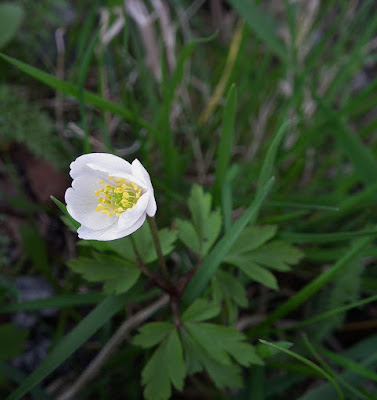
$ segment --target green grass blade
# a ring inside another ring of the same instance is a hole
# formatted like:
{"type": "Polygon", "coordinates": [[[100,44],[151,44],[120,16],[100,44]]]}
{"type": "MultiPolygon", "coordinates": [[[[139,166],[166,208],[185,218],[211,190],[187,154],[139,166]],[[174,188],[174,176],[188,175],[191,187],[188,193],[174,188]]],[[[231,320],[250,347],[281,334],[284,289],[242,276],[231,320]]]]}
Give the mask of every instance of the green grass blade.
{"type": "Polygon", "coordinates": [[[332,383],[332,384],[336,390],[340,399],[344,399],[343,393],[342,392],[340,388],[331,375],[330,376],[327,372],[311,361],[292,351],[284,348],[277,345],[261,339],[259,339],[260,342],[266,345],[276,349],[300,361],[311,368],[317,372],[322,376],[332,383]]]}
{"type": "Polygon", "coordinates": [[[368,380],[377,382],[377,374],[371,370],[366,368],[359,364],[347,358],[323,348],[318,351],[330,360],[338,365],[363,377],[368,380]]]}
{"type": "Polygon", "coordinates": [[[294,208],[311,210],[332,211],[339,211],[340,209],[339,207],[331,206],[327,205],[313,204],[300,203],[284,201],[269,201],[267,207],[269,206],[276,207],[283,207],[294,208]]]}
{"type": "MultiPolygon", "coordinates": [[[[344,352],[344,357],[351,358],[356,361],[363,367],[367,367],[374,368],[377,358],[376,346],[377,344],[377,336],[375,335],[359,342],[344,352]]],[[[334,393],[334,388],[328,383],[326,383],[321,385],[312,391],[300,397],[298,400],[312,400],[333,399],[334,393]]],[[[360,387],[362,383],[360,376],[351,371],[346,371],[338,376],[342,382],[346,382],[354,387],[360,387]]],[[[369,400],[374,400],[376,396],[365,394],[369,400]]],[[[355,398],[351,397],[352,400],[355,398]]]]}
{"type": "Polygon", "coordinates": [[[180,169],[176,167],[179,165],[179,155],[174,143],[174,137],[170,125],[170,115],[173,102],[175,97],[176,91],[182,81],[187,60],[190,56],[197,45],[203,43],[213,40],[216,34],[207,37],[198,39],[190,42],[183,48],[178,59],[176,68],[169,83],[167,83],[164,78],[162,90],[164,94],[163,103],[157,109],[155,120],[156,129],[154,131],[157,141],[161,147],[166,175],[171,185],[177,177],[180,169]]]}
{"type": "Polygon", "coordinates": [[[338,307],[328,311],[309,319],[293,325],[286,327],[280,329],[285,330],[294,330],[303,327],[311,325],[326,319],[337,315],[338,314],[342,314],[347,311],[352,309],[357,308],[375,301],[377,301],[377,295],[371,296],[367,298],[344,306],[338,307]]]}
{"type": "Polygon", "coordinates": [[[299,233],[283,232],[278,236],[287,241],[297,243],[327,243],[348,240],[358,237],[367,236],[373,236],[377,234],[377,229],[373,230],[370,230],[351,232],[323,233],[319,234],[299,233]]]}
{"type": "Polygon", "coordinates": [[[221,135],[219,144],[217,150],[216,170],[214,188],[213,187],[214,202],[216,205],[220,203],[221,196],[227,170],[229,169],[229,165],[231,158],[231,154],[233,147],[234,128],[235,120],[237,97],[236,87],[232,85],[229,90],[226,98],[226,102],[224,107],[222,120],[221,135]]]}
{"type": "Polygon", "coordinates": [[[89,138],[89,134],[86,119],[86,112],[84,96],[84,91],[85,83],[90,64],[94,49],[96,43],[102,26],[101,26],[91,40],[84,55],[80,69],[78,80],[78,86],[79,106],[81,119],[82,129],[84,133],[84,144],[83,153],[91,153],[91,147],[89,138]]]}
{"type": "Polygon", "coordinates": [[[338,142],[346,155],[353,165],[363,182],[368,185],[374,184],[377,180],[377,163],[373,154],[362,142],[358,136],[350,130],[343,120],[339,118],[339,115],[335,112],[326,104],[324,100],[317,95],[316,95],[312,89],[312,94],[318,105],[330,122],[334,123],[334,134],[338,142]]]}
{"type": "Polygon", "coordinates": [[[284,45],[277,36],[276,31],[276,26],[278,25],[271,17],[267,17],[266,13],[262,12],[254,2],[242,0],[229,0],[230,4],[246,22],[251,29],[262,42],[264,42],[269,49],[282,60],[285,61],[287,57],[287,51],[284,45]]]}
{"type": "Polygon", "coordinates": [[[270,191],[274,181],[273,176],[259,192],[251,204],[242,216],[234,223],[230,229],[216,245],[204,260],[201,266],[188,286],[182,300],[187,304],[190,304],[205,291],[213,275],[217,270],[220,264],[231,248],[243,230],[252,219],[256,219],[259,211],[266,197],[270,191]]]}
{"type": "Polygon", "coordinates": [[[325,371],[336,380],[353,395],[355,399],[358,398],[364,400],[370,400],[365,395],[348,383],[340,376],[338,375],[334,372],[332,370],[319,355],[317,351],[311,343],[306,335],[303,336],[304,342],[304,343],[315,358],[325,371]]]}
{"type": "Polygon", "coordinates": [[[285,302],[269,315],[265,320],[250,331],[251,336],[259,335],[261,331],[273,324],[275,321],[288,314],[299,306],[328,283],[345,267],[366,248],[371,241],[373,237],[366,237],[358,240],[344,256],[335,263],[333,267],[324,272],[285,302]]]}
{"type": "Polygon", "coordinates": [[[0,307],[0,314],[5,313],[23,311],[30,311],[53,308],[59,308],[72,307],[84,305],[96,304],[103,300],[107,296],[102,293],[87,293],[85,294],[74,294],[60,295],[42,299],[26,301],[20,303],[4,305],[0,307]]]}
{"type": "Polygon", "coordinates": [[[258,183],[258,187],[257,191],[262,190],[262,188],[270,178],[273,174],[273,170],[278,149],[284,135],[289,122],[285,121],[280,127],[270,146],[268,150],[259,176],[258,183]]]}
{"type": "Polygon", "coordinates": [[[108,297],[102,302],[89,314],[68,334],[63,338],[36,369],[21,385],[17,390],[7,397],[7,400],[16,400],[20,399],[60,365],[75,351],[97,331],[115,314],[124,307],[125,297],[124,295],[121,296],[112,296],[108,297]]]}
{"type": "MultiPolygon", "coordinates": [[[[0,53],[0,58],[1,58],[37,80],[52,88],[72,97],[79,99],[79,91],[78,87],[68,82],[60,80],[52,75],[4,54],[0,53]]],[[[84,91],[83,97],[86,104],[89,104],[102,110],[103,111],[109,111],[124,118],[130,122],[134,122],[144,127],[150,131],[154,131],[150,124],[142,120],[136,115],[121,105],[114,103],[103,98],[102,97],[88,91],[84,91]]]]}
{"type": "Polygon", "coordinates": [[[68,212],[66,206],[60,201],[53,196],[49,196],[64,214],[71,222],[76,229],[77,229],[80,227],[80,223],[79,223],[71,217],[71,216],[68,212]]]}
{"type": "MultiPolygon", "coordinates": [[[[0,375],[2,375],[6,378],[18,384],[22,384],[22,383],[26,378],[25,374],[6,362],[0,362],[0,375]]],[[[37,385],[30,392],[31,398],[34,400],[53,400],[53,398],[45,392],[42,388],[37,385]]]]}

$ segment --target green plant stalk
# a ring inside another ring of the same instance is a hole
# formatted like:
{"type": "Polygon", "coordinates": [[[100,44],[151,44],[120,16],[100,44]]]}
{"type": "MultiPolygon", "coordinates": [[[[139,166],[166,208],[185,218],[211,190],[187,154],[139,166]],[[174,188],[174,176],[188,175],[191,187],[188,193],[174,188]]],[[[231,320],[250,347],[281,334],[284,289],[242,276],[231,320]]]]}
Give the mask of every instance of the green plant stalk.
{"type": "Polygon", "coordinates": [[[259,340],[260,342],[266,345],[281,351],[282,352],[300,361],[311,368],[315,371],[317,372],[325,378],[333,385],[335,390],[336,390],[340,399],[344,400],[344,397],[342,392],[340,388],[334,379],[330,374],[320,367],[311,361],[304,357],[294,352],[264,340],[260,339],[259,340]]]}
{"type": "Polygon", "coordinates": [[[315,279],[284,303],[268,316],[265,320],[249,332],[253,336],[258,336],[266,329],[272,325],[275,321],[288,314],[295,309],[334,278],[339,271],[352,260],[362,252],[372,239],[372,237],[366,237],[368,238],[363,238],[357,241],[353,247],[330,269],[315,279]]]}
{"type": "Polygon", "coordinates": [[[154,217],[147,217],[147,219],[151,232],[156,251],[158,258],[159,263],[163,274],[166,280],[170,283],[170,277],[165,261],[162,251],[162,250],[159,238],[158,230],[154,217]]]}

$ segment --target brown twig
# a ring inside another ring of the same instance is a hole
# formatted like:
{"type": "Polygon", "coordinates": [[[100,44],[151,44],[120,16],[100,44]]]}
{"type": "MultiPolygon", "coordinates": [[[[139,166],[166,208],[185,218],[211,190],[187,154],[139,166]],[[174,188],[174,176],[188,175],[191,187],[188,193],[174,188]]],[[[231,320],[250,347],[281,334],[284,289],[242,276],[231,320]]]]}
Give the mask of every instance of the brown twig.
{"type": "Polygon", "coordinates": [[[146,320],[158,310],[166,305],[169,299],[167,295],[163,295],[161,298],[136,314],[124,322],[102,349],[73,384],[65,392],[58,396],[56,400],[72,400],[82,388],[99,373],[100,370],[110,356],[119,346],[123,341],[130,330],[135,328],[146,320]]]}
{"type": "Polygon", "coordinates": [[[173,288],[169,280],[169,282],[168,282],[158,277],[151,271],[148,268],[144,263],[138,251],[134,240],[132,236],[130,236],[131,241],[138,265],[142,273],[151,279],[155,284],[157,286],[167,293],[170,294],[173,292],[173,288]]]}

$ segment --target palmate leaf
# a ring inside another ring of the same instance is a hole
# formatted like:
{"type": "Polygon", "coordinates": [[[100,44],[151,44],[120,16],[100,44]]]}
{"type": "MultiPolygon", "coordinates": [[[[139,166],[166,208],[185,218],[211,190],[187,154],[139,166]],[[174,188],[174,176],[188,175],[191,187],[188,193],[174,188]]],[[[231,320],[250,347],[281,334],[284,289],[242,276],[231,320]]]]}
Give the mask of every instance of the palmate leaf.
{"type": "Polygon", "coordinates": [[[210,356],[211,358],[224,365],[232,365],[233,363],[230,357],[231,356],[239,363],[245,366],[256,364],[263,365],[263,361],[258,357],[253,347],[245,342],[246,337],[240,332],[234,328],[208,323],[186,323],[185,326],[188,331],[195,341],[201,345],[210,356]]]}
{"type": "Polygon", "coordinates": [[[239,366],[235,364],[229,365],[224,365],[220,364],[203,351],[203,347],[185,330],[181,330],[181,335],[185,356],[185,360],[187,371],[189,374],[200,372],[205,370],[219,389],[226,388],[238,388],[242,387],[241,370],[239,366]]]}
{"type": "Polygon", "coordinates": [[[234,328],[207,323],[186,322],[181,332],[181,336],[184,349],[186,366],[189,373],[199,372],[205,369],[218,388],[223,388],[227,387],[232,388],[242,386],[241,370],[238,364],[248,366],[252,364],[259,365],[263,365],[263,361],[256,353],[254,347],[245,342],[245,336],[234,328]]]}
{"type": "Polygon", "coordinates": [[[183,357],[182,347],[176,330],[174,328],[154,353],[144,368],[142,374],[142,381],[145,386],[144,395],[146,400],[166,400],[170,398],[171,394],[171,384],[178,390],[182,390],[186,373],[186,369],[183,357]]]}
{"type": "Polygon", "coordinates": [[[218,270],[211,281],[213,299],[216,304],[224,304],[228,319],[228,323],[231,325],[237,320],[239,312],[239,307],[247,307],[248,303],[245,286],[230,273],[220,270],[218,270]]]}
{"type": "Polygon", "coordinates": [[[218,270],[212,280],[212,285],[215,290],[216,294],[214,296],[217,303],[221,302],[223,298],[224,299],[229,298],[229,300],[233,301],[240,307],[247,307],[248,301],[245,287],[231,274],[225,271],[218,270]]]}
{"type": "Polygon", "coordinates": [[[237,363],[246,366],[253,364],[259,365],[263,365],[263,362],[255,352],[254,347],[244,342],[245,336],[234,328],[221,326],[207,323],[199,323],[187,322],[181,332],[181,336],[184,349],[186,366],[189,373],[194,373],[206,370],[218,388],[233,388],[242,386],[241,370],[237,363]]]}
{"type": "Polygon", "coordinates": [[[100,282],[105,281],[104,290],[108,294],[113,293],[117,294],[124,293],[135,285],[140,275],[140,270],[133,264],[121,259],[107,255],[96,255],[95,259],[84,257],[80,257],[74,260],[70,260],[67,264],[73,271],[79,273],[87,280],[91,282],[100,282]]]}
{"type": "Polygon", "coordinates": [[[244,230],[225,259],[226,263],[231,264],[239,268],[250,278],[270,288],[275,289],[279,288],[275,277],[267,268],[282,271],[286,271],[290,270],[290,265],[296,264],[302,257],[303,253],[298,249],[292,245],[285,242],[276,240],[266,243],[269,240],[276,234],[276,226],[265,226],[261,227],[253,226],[244,230]]]}
{"type": "Polygon", "coordinates": [[[142,326],[139,330],[139,334],[135,336],[133,340],[133,344],[146,348],[152,347],[156,345],[162,341],[174,328],[173,324],[169,322],[152,322],[142,326]]]}
{"type": "Polygon", "coordinates": [[[218,315],[221,310],[217,304],[211,303],[207,300],[203,299],[197,299],[193,304],[186,309],[181,318],[183,322],[197,322],[206,320],[211,319],[218,315]]]}
{"type": "Polygon", "coordinates": [[[192,222],[179,219],[177,219],[177,227],[180,240],[202,258],[206,255],[218,237],[220,232],[222,220],[219,210],[212,211],[212,196],[208,193],[204,193],[203,189],[198,185],[193,185],[188,202],[188,206],[192,217],[192,222]]]}
{"type": "MultiPolygon", "coordinates": [[[[128,236],[123,238],[111,241],[104,242],[96,241],[80,241],[79,244],[83,246],[90,246],[101,252],[111,252],[115,253],[123,259],[133,264],[137,264],[137,260],[132,243],[131,238],[128,236]]],[[[132,234],[132,239],[134,240],[136,248],[144,264],[148,264],[157,260],[157,255],[151,234],[149,229],[148,224],[144,223],[141,228],[140,228],[132,234]]],[[[177,238],[177,232],[166,228],[159,231],[159,236],[163,255],[167,255],[170,254],[174,247],[174,243],[177,238]]]]}

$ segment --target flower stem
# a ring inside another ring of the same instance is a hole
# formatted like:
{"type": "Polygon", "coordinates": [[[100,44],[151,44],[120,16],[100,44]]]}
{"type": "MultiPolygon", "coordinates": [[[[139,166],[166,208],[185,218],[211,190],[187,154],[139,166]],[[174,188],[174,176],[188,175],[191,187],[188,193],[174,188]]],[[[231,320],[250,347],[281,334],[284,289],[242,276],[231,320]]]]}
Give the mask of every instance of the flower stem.
{"type": "Polygon", "coordinates": [[[167,281],[170,282],[170,277],[165,261],[162,251],[160,242],[159,238],[158,229],[154,218],[148,216],[147,219],[151,232],[156,251],[158,258],[158,260],[164,276],[167,281]]]}
{"type": "Polygon", "coordinates": [[[133,237],[131,235],[130,237],[132,245],[138,264],[139,267],[142,273],[143,273],[148,277],[159,287],[164,291],[169,294],[172,292],[170,282],[166,282],[165,280],[161,279],[155,275],[152,271],[151,272],[143,262],[141,257],[136,247],[136,245],[133,237]]]}

